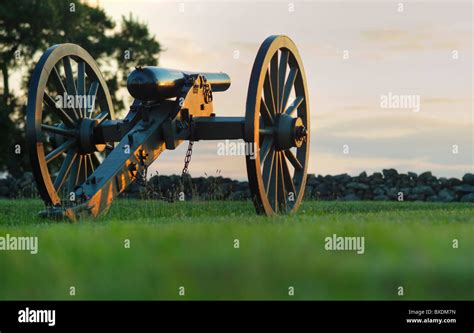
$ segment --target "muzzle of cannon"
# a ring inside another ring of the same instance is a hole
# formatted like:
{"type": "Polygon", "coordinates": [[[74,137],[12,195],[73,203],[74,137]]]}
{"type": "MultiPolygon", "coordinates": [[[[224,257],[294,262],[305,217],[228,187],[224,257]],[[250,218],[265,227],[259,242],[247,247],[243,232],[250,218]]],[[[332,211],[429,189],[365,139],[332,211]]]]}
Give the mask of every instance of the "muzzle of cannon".
{"type": "Polygon", "coordinates": [[[116,119],[110,94],[97,64],[87,51],[75,44],[61,44],[50,47],[41,57],[34,70],[29,87],[27,111],[26,134],[32,168],[39,192],[47,207],[40,215],[50,218],[76,220],[82,217],[95,217],[107,212],[114,198],[139,179],[142,171],[147,169],[165,149],[174,149],[184,141],[242,139],[251,147],[245,157],[250,190],[257,213],[269,215],[297,212],[304,195],[309,157],[310,127],[310,112],[305,73],[296,45],[287,36],[270,36],[263,43],[258,51],[250,76],[245,113],[243,117],[217,117],[213,108],[213,93],[228,90],[231,84],[229,76],[224,73],[187,72],[156,67],[138,67],[130,73],[127,82],[128,91],[135,99],[124,119],[116,119]]]}

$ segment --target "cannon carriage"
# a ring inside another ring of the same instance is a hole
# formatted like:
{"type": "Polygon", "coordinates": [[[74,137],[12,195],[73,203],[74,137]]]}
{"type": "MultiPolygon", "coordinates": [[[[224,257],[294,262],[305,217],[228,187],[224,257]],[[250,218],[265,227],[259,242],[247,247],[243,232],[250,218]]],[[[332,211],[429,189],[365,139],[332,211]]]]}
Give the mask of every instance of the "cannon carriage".
{"type": "Polygon", "coordinates": [[[309,157],[310,129],[310,110],[304,69],[295,44],[287,36],[270,36],[262,44],[257,54],[250,77],[244,117],[218,117],[213,108],[213,94],[227,90],[232,82],[226,73],[187,72],[156,67],[138,67],[129,74],[126,87],[134,100],[124,119],[116,119],[110,95],[104,79],[94,59],[80,46],[72,44],[61,44],[53,46],[44,53],[35,68],[29,85],[26,131],[31,163],[39,193],[47,206],[42,215],[49,218],[74,220],[86,216],[95,217],[107,212],[114,198],[136,180],[142,171],[150,166],[166,148],[172,150],[184,141],[241,139],[255,148],[245,157],[250,190],[257,213],[269,215],[296,212],[303,198],[309,157]]]}

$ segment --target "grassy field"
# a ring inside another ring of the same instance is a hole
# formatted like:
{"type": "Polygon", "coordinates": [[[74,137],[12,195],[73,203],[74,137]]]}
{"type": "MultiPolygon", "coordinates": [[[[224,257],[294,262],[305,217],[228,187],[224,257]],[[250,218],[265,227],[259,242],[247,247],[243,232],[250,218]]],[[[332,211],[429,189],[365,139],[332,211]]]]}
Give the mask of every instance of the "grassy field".
{"type": "Polygon", "coordinates": [[[74,224],[39,220],[35,214],[43,207],[40,201],[30,200],[4,201],[0,202],[0,236],[39,236],[39,252],[35,256],[28,252],[0,251],[0,299],[314,299],[318,300],[351,299],[474,299],[474,204],[454,204],[381,202],[305,202],[296,216],[269,218],[256,216],[250,202],[208,202],[168,203],[149,201],[117,200],[106,217],[74,224]],[[365,236],[365,254],[346,251],[325,251],[325,238],[334,234],[341,236],[365,236]],[[178,296],[179,286],[185,286],[185,296],[178,296]],[[398,286],[404,287],[404,296],[397,296],[398,286]],[[70,286],[75,286],[76,296],[69,296],[70,286]],[[288,296],[289,285],[294,287],[295,296],[288,296]],[[459,239],[459,248],[453,249],[453,239],[459,239]],[[130,239],[130,249],[124,247],[124,239],[130,239]],[[234,248],[234,239],[239,239],[240,248],[234,248]]]}

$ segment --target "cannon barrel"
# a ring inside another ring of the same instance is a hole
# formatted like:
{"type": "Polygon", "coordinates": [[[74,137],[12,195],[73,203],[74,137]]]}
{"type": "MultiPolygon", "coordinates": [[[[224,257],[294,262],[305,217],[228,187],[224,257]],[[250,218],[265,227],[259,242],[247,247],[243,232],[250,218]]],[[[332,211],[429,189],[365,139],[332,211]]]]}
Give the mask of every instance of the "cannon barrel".
{"type": "MultiPolygon", "coordinates": [[[[181,91],[185,81],[185,76],[192,74],[199,74],[192,72],[188,72],[151,66],[139,67],[130,73],[127,80],[127,88],[129,92],[134,98],[145,101],[164,100],[162,99],[177,97],[181,91]]],[[[224,73],[198,73],[205,77],[210,84],[213,91],[218,92],[227,90],[231,84],[230,77],[224,73]]]]}

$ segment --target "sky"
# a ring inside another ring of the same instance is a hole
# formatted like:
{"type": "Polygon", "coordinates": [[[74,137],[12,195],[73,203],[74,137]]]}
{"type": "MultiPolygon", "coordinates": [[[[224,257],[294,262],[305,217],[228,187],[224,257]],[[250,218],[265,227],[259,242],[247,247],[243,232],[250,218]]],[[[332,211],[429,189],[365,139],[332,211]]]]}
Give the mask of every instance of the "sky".
{"type": "MultiPolygon", "coordinates": [[[[151,32],[166,50],[160,55],[159,66],[194,71],[227,72],[232,80],[231,89],[214,95],[214,111],[219,116],[243,116],[250,73],[256,53],[262,41],[271,34],[288,35],[297,45],[305,68],[310,95],[311,125],[311,152],[308,172],[322,175],[346,173],[356,175],[363,171],[373,172],[388,168],[421,173],[428,170],[437,176],[458,177],[474,170],[474,137],[472,43],[473,37],[472,2],[432,1],[403,1],[403,9],[398,2],[351,1],[323,2],[251,1],[204,1],[183,2],[100,0],[99,5],[118,22],[122,16],[130,13],[147,23],[151,32]],[[397,98],[408,97],[419,98],[419,106],[381,108],[381,100],[390,96],[397,98]],[[238,60],[234,56],[236,50],[239,54],[238,60]]],[[[245,156],[218,156],[218,141],[195,143],[190,171],[193,176],[212,175],[219,171],[222,176],[246,179],[245,156]]],[[[187,142],[174,151],[165,151],[153,165],[150,171],[162,174],[179,174],[182,168],[187,142]]]]}

